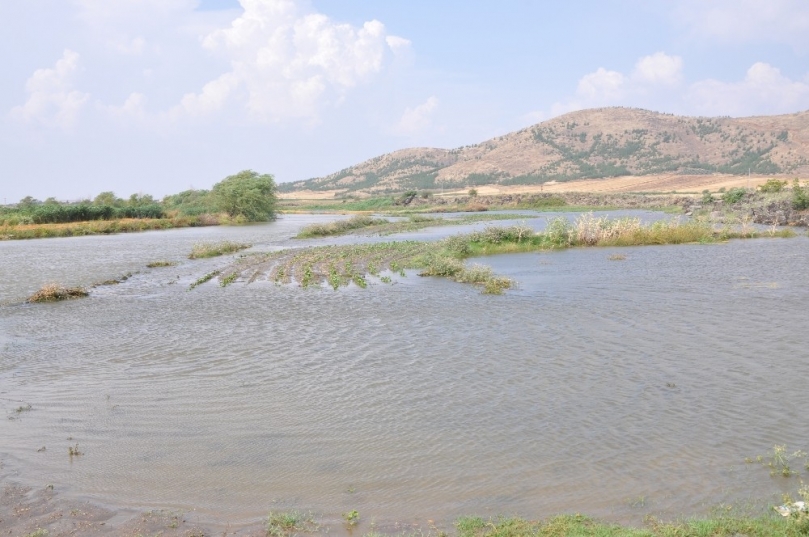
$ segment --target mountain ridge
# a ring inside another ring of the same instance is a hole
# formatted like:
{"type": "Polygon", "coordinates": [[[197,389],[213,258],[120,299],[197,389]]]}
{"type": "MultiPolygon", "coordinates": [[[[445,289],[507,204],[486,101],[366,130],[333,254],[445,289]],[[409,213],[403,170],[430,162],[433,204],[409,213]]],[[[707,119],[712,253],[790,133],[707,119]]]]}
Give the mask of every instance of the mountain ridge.
{"type": "Polygon", "coordinates": [[[662,174],[708,174],[809,175],[809,111],[773,116],[757,116],[740,118],[679,116],[633,108],[612,107],[576,111],[476,144],[453,149],[427,148],[407,148],[378,156],[324,177],[281,184],[278,189],[283,193],[304,190],[371,194],[417,189],[453,188],[491,184],[504,185],[526,185],[623,176],[640,176],[662,174]]]}

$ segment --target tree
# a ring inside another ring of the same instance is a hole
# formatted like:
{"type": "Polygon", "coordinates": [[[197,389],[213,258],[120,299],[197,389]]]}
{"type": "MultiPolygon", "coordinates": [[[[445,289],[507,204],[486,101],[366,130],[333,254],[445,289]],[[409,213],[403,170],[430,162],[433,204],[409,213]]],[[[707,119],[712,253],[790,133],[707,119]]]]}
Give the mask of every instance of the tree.
{"type": "Polygon", "coordinates": [[[29,210],[38,205],[42,203],[31,196],[27,196],[20,200],[18,204],[18,208],[22,210],[29,210]]]}
{"type": "Polygon", "coordinates": [[[153,205],[157,203],[155,199],[151,195],[147,194],[138,194],[136,193],[131,195],[128,201],[128,205],[132,207],[138,207],[146,205],[153,205]]]}
{"type": "Polygon", "coordinates": [[[256,171],[246,170],[235,175],[229,176],[213,186],[212,193],[219,209],[234,218],[242,218],[248,221],[264,221],[275,218],[276,207],[277,203],[275,182],[273,176],[268,174],[259,175],[256,171]]]}
{"type": "Polygon", "coordinates": [[[97,195],[93,200],[93,204],[99,206],[116,206],[121,204],[122,200],[118,199],[115,194],[111,191],[105,191],[97,195]]]}

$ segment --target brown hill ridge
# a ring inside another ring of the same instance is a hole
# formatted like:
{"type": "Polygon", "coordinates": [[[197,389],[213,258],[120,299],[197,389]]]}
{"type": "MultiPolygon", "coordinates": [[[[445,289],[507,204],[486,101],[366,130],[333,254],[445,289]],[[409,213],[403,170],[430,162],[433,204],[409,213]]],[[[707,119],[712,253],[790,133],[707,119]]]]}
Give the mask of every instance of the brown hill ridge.
{"type": "Polygon", "coordinates": [[[559,182],[593,178],[671,174],[688,175],[726,174],[737,175],[809,175],[809,111],[785,115],[741,118],[719,117],[711,118],[678,116],[632,108],[603,108],[573,112],[518,131],[477,144],[450,150],[431,148],[404,149],[374,158],[325,177],[278,185],[283,193],[298,190],[379,193],[414,189],[453,188],[480,185],[532,185],[555,181],[559,182]]]}

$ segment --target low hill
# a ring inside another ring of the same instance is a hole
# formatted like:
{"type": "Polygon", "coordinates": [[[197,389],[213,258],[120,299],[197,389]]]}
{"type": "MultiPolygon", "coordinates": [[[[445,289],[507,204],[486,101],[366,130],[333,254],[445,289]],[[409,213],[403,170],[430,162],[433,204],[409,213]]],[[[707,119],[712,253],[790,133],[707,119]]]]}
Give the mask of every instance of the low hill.
{"type": "Polygon", "coordinates": [[[418,148],[405,149],[377,157],[327,176],[279,185],[280,192],[309,191],[334,191],[344,193],[382,193],[417,189],[454,188],[483,185],[525,185],[622,176],[649,176],[665,174],[694,175],[723,174],[790,175],[809,176],[809,111],[785,115],[741,118],[719,117],[687,117],[628,108],[602,108],[572,112],[530,127],[474,145],[454,149],[418,148]]]}

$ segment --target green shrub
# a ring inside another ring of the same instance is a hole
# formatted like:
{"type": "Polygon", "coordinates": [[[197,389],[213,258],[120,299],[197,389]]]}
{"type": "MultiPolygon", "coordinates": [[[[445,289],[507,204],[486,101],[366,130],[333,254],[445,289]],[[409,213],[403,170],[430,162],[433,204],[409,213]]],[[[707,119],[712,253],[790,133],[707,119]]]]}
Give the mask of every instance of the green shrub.
{"type": "Polygon", "coordinates": [[[723,201],[728,204],[733,204],[737,203],[742,200],[746,193],[746,190],[743,188],[731,188],[730,190],[723,194],[723,201]]]}
{"type": "Polygon", "coordinates": [[[702,195],[702,200],[701,200],[703,204],[708,204],[714,202],[713,197],[709,190],[705,189],[707,190],[703,190],[702,195]]]}
{"type": "Polygon", "coordinates": [[[560,216],[553,219],[549,222],[545,232],[546,239],[552,246],[563,247],[570,245],[573,227],[568,219],[560,216]]]}
{"type": "Polygon", "coordinates": [[[780,181],[776,179],[768,179],[766,183],[758,187],[762,193],[776,193],[782,191],[783,189],[787,185],[787,181],[780,181]]]}
{"type": "Polygon", "coordinates": [[[793,197],[792,204],[794,209],[799,210],[803,210],[809,208],[809,187],[801,187],[798,179],[795,179],[793,185],[793,197]]]}

